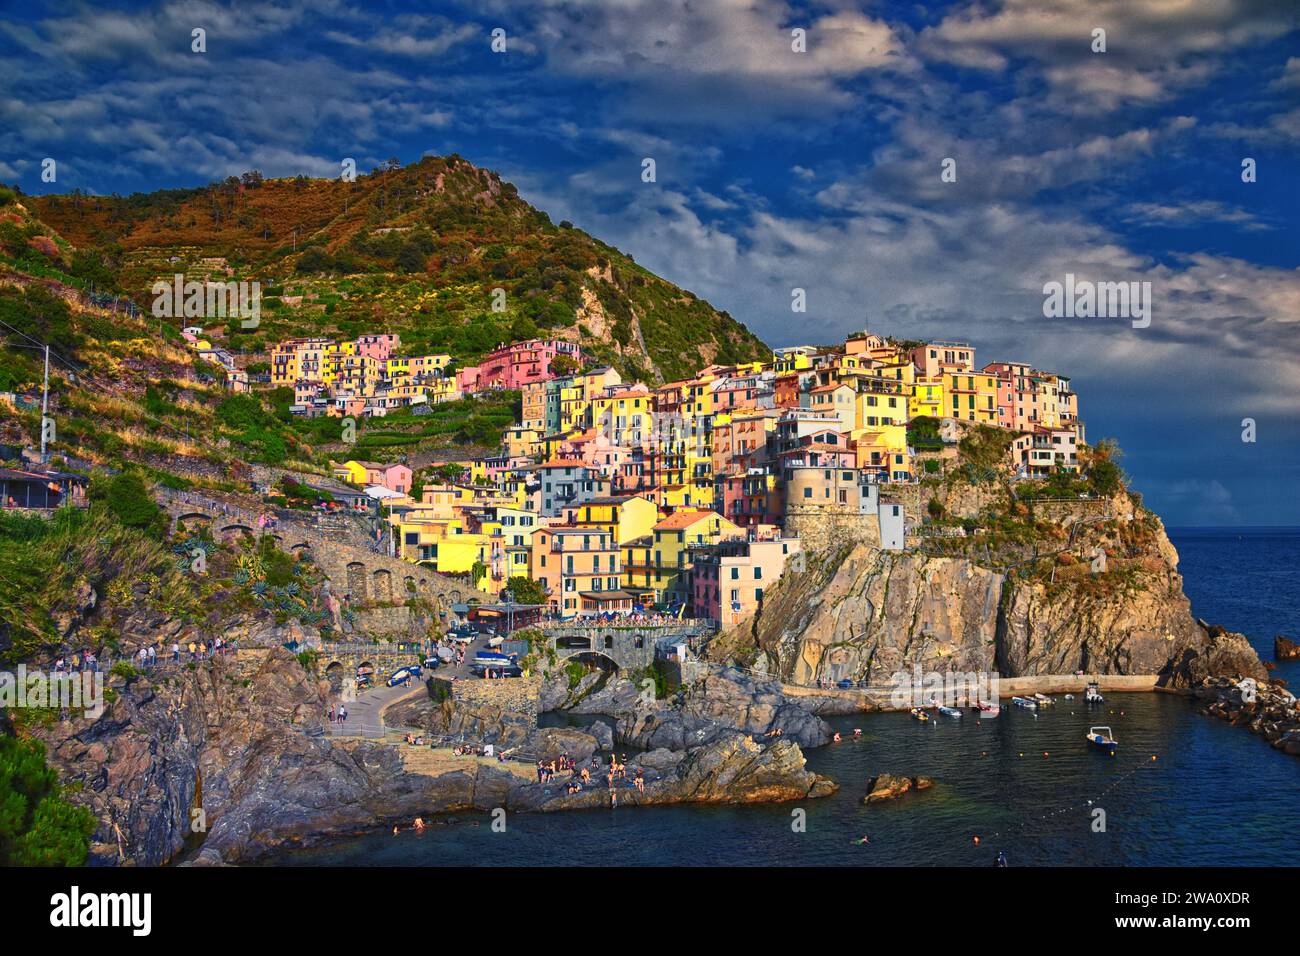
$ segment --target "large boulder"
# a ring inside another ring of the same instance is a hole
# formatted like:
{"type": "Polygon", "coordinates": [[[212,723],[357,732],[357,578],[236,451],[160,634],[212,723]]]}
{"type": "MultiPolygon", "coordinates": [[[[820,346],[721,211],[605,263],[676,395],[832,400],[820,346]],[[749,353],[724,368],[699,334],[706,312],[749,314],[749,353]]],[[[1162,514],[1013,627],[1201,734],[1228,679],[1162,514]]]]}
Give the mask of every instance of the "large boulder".
{"type": "Polygon", "coordinates": [[[616,734],[618,741],[645,749],[661,747],[677,750],[708,744],[736,732],[759,736],[774,736],[778,730],[780,738],[789,739],[804,747],[825,745],[833,733],[825,722],[796,701],[783,695],[778,682],[757,679],[735,668],[727,668],[688,685],[670,700],[662,701],[645,698],[629,680],[618,681],[585,702],[583,706],[616,718],[616,734]]]}
{"type": "Polygon", "coordinates": [[[569,794],[564,781],[516,786],[511,792],[508,809],[551,811],[617,806],[684,803],[728,804],[793,801],[830,795],[838,788],[832,780],[807,770],[801,749],[793,741],[783,740],[768,744],[758,743],[748,736],[734,732],[704,745],[684,750],[657,749],[627,761],[627,779],[616,782],[612,791],[603,780],[594,780],[588,788],[569,794]],[[638,770],[644,775],[644,793],[631,784],[638,770]]]}
{"type": "Polygon", "coordinates": [[[909,777],[885,773],[877,776],[870,781],[868,793],[863,797],[863,803],[870,804],[899,798],[913,790],[919,791],[933,787],[933,780],[923,776],[909,777]]]}

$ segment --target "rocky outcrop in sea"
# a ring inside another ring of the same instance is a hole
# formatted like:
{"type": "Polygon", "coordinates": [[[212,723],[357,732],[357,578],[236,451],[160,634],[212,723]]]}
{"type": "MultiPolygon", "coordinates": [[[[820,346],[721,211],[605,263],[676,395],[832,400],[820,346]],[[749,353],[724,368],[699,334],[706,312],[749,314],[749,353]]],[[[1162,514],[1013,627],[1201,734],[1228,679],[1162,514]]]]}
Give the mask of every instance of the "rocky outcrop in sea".
{"type": "Polygon", "coordinates": [[[938,556],[923,549],[889,553],[863,543],[809,556],[805,572],[787,574],[767,593],[760,613],[715,640],[706,651],[714,661],[739,661],[795,685],[833,684],[842,679],[885,686],[898,671],[997,673],[1002,677],[1075,674],[1158,675],[1157,686],[1186,692],[1211,675],[1265,677],[1265,670],[1245,637],[1194,620],[1177,571],[1178,556],[1158,520],[1121,495],[1112,520],[1104,525],[1038,523],[1035,540],[994,557],[975,548],[961,557],[938,556]],[[1105,573],[1092,574],[1069,554],[1105,547],[1116,553],[1105,573]],[[1027,550],[1031,557],[1015,562],[1027,550]]]}
{"type": "Polygon", "coordinates": [[[1195,695],[1202,703],[1199,711],[1205,715],[1221,718],[1235,726],[1240,726],[1261,737],[1275,749],[1292,756],[1300,756],[1300,701],[1279,682],[1265,682],[1252,684],[1223,677],[1212,677],[1195,689],[1195,695]]]}
{"type": "Polygon", "coordinates": [[[565,708],[573,713],[603,715],[614,719],[614,738],[620,743],[642,749],[664,748],[676,751],[713,742],[732,733],[791,740],[803,747],[817,747],[831,741],[832,729],[801,702],[785,696],[778,682],[755,677],[731,666],[699,678],[665,700],[656,700],[628,679],[612,678],[591,687],[596,688],[565,708]]]}

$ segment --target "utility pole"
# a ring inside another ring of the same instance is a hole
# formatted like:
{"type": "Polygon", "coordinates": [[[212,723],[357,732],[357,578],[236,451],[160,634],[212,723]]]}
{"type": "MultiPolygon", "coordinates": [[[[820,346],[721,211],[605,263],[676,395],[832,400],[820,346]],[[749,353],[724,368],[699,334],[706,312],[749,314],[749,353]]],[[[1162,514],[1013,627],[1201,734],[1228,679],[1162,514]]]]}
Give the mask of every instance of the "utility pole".
{"type": "Polygon", "coordinates": [[[49,361],[49,346],[47,343],[44,348],[44,365],[42,411],[40,427],[41,437],[41,463],[46,463],[47,443],[47,430],[46,423],[48,419],[48,383],[49,361]]]}

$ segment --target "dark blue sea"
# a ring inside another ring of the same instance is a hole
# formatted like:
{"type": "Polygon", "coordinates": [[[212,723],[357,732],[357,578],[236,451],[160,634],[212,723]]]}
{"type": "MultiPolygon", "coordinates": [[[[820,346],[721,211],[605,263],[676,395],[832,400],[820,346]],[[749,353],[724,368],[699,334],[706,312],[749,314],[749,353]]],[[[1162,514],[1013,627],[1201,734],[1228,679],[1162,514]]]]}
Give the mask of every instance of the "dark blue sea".
{"type": "MultiPolygon", "coordinates": [[[[503,833],[492,832],[486,814],[452,814],[420,834],[383,832],[283,855],[274,863],[305,865],[860,865],[877,866],[989,865],[999,850],[1014,865],[1224,866],[1243,865],[1300,865],[1300,842],[1293,827],[1300,818],[1300,760],[1277,753],[1249,732],[1197,714],[1189,700],[1162,694],[1110,694],[1101,713],[1064,700],[1037,716],[1008,707],[997,720],[947,719],[921,725],[903,714],[858,715],[831,720],[843,732],[861,727],[865,738],[809,751],[808,766],[840,782],[841,790],[830,798],[776,806],[631,808],[538,815],[512,814],[503,833]],[[881,772],[928,775],[937,781],[935,789],[871,808],[860,803],[868,779],[881,772]],[[1109,723],[1121,745],[1114,757],[1087,747],[1082,736],[1092,723],[1109,723]],[[794,830],[795,811],[807,811],[805,832],[794,830]]],[[[1264,661],[1272,661],[1274,635],[1300,636],[1300,529],[1171,529],[1194,615],[1248,634],[1264,661]]],[[[1279,664],[1277,673],[1300,687],[1300,663],[1279,664]]]]}

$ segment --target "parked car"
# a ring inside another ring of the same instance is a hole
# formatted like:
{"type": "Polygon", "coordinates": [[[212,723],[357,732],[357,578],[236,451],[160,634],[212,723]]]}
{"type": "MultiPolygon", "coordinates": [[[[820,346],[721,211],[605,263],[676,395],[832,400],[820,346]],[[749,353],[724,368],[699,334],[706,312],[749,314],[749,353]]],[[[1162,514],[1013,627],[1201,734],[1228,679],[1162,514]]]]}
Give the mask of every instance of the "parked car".
{"type": "Polygon", "coordinates": [[[841,689],[850,689],[854,687],[854,682],[851,680],[846,678],[838,681],[837,687],[841,689]]]}
{"type": "Polygon", "coordinates": [[[418,676],[418,672],[409,667],[402,667],[394,671],[387,681],[387,686],[392,687],[396,686],[418,676]]]}

